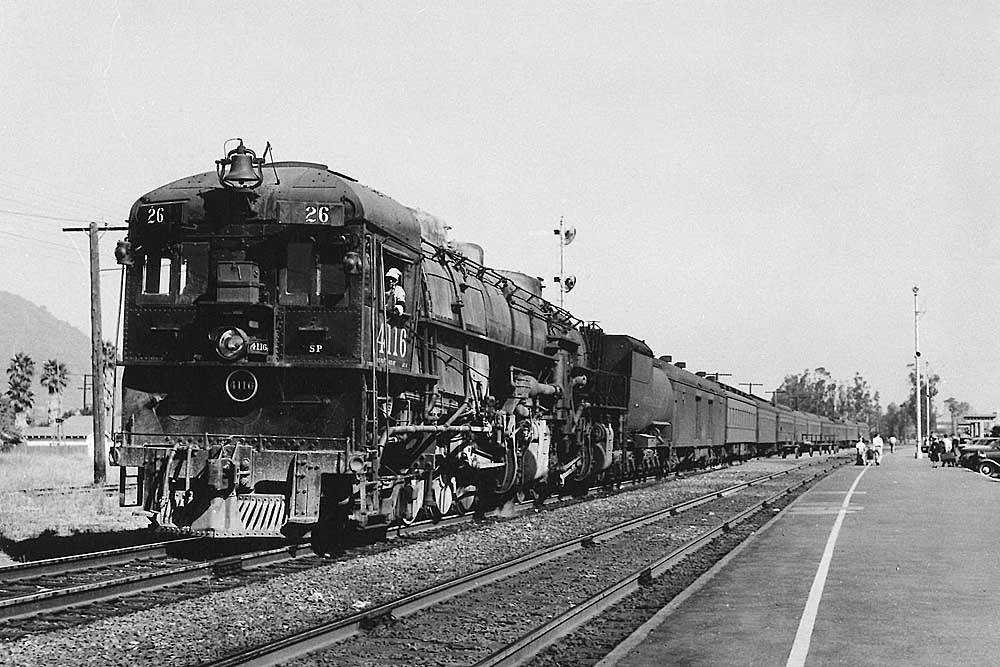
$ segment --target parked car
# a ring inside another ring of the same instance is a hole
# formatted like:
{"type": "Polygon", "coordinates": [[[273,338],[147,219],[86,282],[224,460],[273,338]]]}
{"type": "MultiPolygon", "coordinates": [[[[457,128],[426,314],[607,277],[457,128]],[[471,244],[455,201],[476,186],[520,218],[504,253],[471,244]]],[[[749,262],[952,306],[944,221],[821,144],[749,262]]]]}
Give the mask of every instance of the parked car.
{"type": "Polygon", "coordinates": [[[1000,438],[987,437],[974,439],[967,443],[959,445],[960,452],[959,465],[975,470],[985,475],[996,477],[1000,477],[1000,438]]]}

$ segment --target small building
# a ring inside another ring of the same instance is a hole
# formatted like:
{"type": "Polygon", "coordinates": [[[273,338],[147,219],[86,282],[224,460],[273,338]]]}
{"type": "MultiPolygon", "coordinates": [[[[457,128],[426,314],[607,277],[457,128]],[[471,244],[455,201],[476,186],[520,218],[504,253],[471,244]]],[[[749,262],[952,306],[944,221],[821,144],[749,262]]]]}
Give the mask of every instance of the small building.
{"type": "Polygon", "coordinates": [[[959,433],[971,438],[988,437],[996,421],[997,412],[985,414],[966,414],[958,424],[958,429],[959,433]]]}
{"type": "MultiPolygon", "coordinates": [[[[86,454],[89,458],[93,458],[94,441],[93,420],[92,415],[72,415],[52,425],[27,427],[23,435],[23,441],[28,451],[59,451],[63,453],[73,453],[86,454]]],[[[105,438],[106,457],[110,456],[112,441],[110,433],[106,433],[105,438]]]]}
{"type": "Polygon", "coordinates": [[[88,435],[93,440],[93,417],[88,415],[73,415],[57,421],[55,424],[43,426],[32,426],[25,429],[23,438],[27,446],[32,447],[61,446],[65,447],[86,446],[88,435]]]}

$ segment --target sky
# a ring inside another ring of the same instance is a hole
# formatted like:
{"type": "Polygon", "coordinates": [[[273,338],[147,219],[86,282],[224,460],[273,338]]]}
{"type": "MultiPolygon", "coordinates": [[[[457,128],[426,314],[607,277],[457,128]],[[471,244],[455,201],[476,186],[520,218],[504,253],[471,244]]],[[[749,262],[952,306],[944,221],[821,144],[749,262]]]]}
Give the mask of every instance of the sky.
{"type": "MultiPolygon", "coordinates": [[[[984,412],[1000,409],[1000,348],[997,344],[1000,170],[1000,12],[994,3],[872,2],[386,3],[0,2],[0,288],[26,297],[90,334],[87,234],[61,231],[96,221],[119,227],[140,195],[181,177],[212,170],[228,139],[240,137],[259,154],[270,141],[275,159],[319,162],[450,224],[452,239],[482,244],[487,265],[546,277],[546,297],[557,303],[560,247],[552,231],[562,223],[578,231],[573,243],[562,248],[565,271],[579,279],[564,307],[612,333],[629,333],[694,370],[723,373],[722,380],[765,396],[789,374],[822,366],[844,384],[860,373],[887,404],[906,400],[916,335],[914,285],[922,364],[941,377],[940,392],[984,412]]],[[[104,337],[115,331],[121,278],[112,253],[123,232],[101,235],[104,337]]]]}

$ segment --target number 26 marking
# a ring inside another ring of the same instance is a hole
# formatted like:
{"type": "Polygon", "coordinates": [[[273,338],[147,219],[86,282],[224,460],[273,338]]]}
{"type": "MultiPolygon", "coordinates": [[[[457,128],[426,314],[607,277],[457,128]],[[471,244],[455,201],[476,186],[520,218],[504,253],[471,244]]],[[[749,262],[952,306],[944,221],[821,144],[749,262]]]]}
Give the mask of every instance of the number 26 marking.
{"type": "Polygon", "coordinates": [[[153,224],[162,223],[164,220],[164,207],[151,207],[148,209],[147,220],[147,224],[153,224]]]}
{"type": "Polygon", "coordinates": [[[330,206],[326,205],[317,206],[313,205],[309,205],[305,207],[305,222],[311,224],[319,223],[324,224],[329,222],[330,206]]]}

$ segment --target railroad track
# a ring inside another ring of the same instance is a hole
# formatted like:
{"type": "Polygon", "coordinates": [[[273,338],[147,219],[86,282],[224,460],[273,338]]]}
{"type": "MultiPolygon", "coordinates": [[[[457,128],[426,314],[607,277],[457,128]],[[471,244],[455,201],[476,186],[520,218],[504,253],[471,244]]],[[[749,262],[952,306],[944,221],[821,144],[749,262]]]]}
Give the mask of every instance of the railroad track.
{"type": "MultiPolygon", "coordinates": [[[[116,483],[113,484],[95,485],[80,485],[60,487],[31,488],[27,489],[12,489],[0,491],[0,494],[16,494],[37,496],[41,497],[50,496],[70,495],[84,493],[88,493],[97,490],[101,491],[106,497],[112,497],[119,494],[119,485],[116,483]]],[[[136,484],[130,484],[125,488],[132,489],[136,489],[136,484]]]]}
{"type": "Polygon", "coordinates": [[[532,655],[623,598],[750,515],[832,470],[828,465],[811,474],[803,473],[779,490],[762,490],[776,480],[814,466],[806,466],[765,475],[539,550],[444,583],[207,664],[213,667],[281,664],[309,654],[310,664],[322,664],[328,660],[321,651],[337,644],[337,654],[330,664],[376,664],[402,660],[422,664],[449,656],[442,664],[520,665],[532,655]],[[661,523],[700,508],[702,518],[726,515],[709,527],[694,526],[671,538],[661,523]],[[493,644],[484,657],[482,644],[510,633],[510,625],[524,626],[524,619],[540,619],[535,625],[493,644]],[[753,490],[764,497],[732,507],[732,497],[753,490]],[[639,544],[664,554],[651,560],[642,556],[639,544]],[[364,641],[348,641],[367,631],[364,641]],[[630,541],[623,544],[620,538],[627,533],[630,541]],[[507,579],[519,576],[515,584],[507,579]]]}
{"type": "Polygon", "coordinates": [[[185,538],[171,541],[28,563],[0,568],[0,638],[9,639],[71,626],[99,618],[149,606],[160,590],[170,587],[189,586],[188,590],[169,598],[197,595],[220,587],[211,583],[213,578],[233,575],[244,571],[293,560],[309,550],[299,543],[196,561],[207,550],[204,538],[185,538]]]}
{"type": "MultiPolygon", "coordinates": [[[[310,548],[297,545],[229,554],[211,559],[201,538],[183,538],[155,544],[32,562],[0,568],[0,640],[10,640],[126,613],[236,587],[260,580],[331,563],[313,553],[310,548]]],[[[468,514],[436,522],[424,521],[390,530],[387,541],[379,546],[363,544],[340,555],[336,560],[350,559],[392,548],[395,538],[417,535],[422,532],[462,530],[461,524],[480,517],[468,514]]],[[[549,499],[545,508],[551,509],[596,499],[589,496],[584,498],[549,499]]],[[[663,481],[626,483],[620,490],[629,491],[655,485],[663,481]]],[[[670,475],[667,479],[696,477],[710,470],[670,475]]],[[[529,500],[517,508],[518,513],[530,513],[536,509],[529,500]]],[[[595,497],[606,497],[619,491],[604,489],[595,497]]],[[[229,540],[215,544],[234,545],[229,540]]],[[[436,539],[437,532],[424,539],[436,539]]]]}
{"type": "MultiPolygon", "coordinates": [[[[95,603],[146,594],[166,587],[187,585],[214,577],[224,577],[266,566],[279,564],[305,557],[312,559],[309,566],[321,563],[304,543],[285,545],[270,549],[246,551],[205,560],[213,548],[213,542],[199,537],[190,537],[91,553],[33,561],[0,568],[0,637],[32,635],[35,626],[47,630],[61,622],[54,615],[95,603]]],[[[457,527],[478,518],[472,512],[462,515],[445,517],[439,521],[422,520],[407,526],[394,527],[385,535],[388,541],[446,527],[457,527]]],[[[73,624],[101,616],[102,612],[91,613],[75,611],[66,618],[73,624]]],[[[587,498],[551,498],[546,501],[548,507],[559,507],[583,501],[587,498]]],[[[533,505],[530,500],[518,504],[517,512],[532,511],[533,505]]],[[[627,488],[640,488],[657,482],[640,482],[627,488]]],[[[700,473],[671,475],[678,478],[700,473]]]]}

